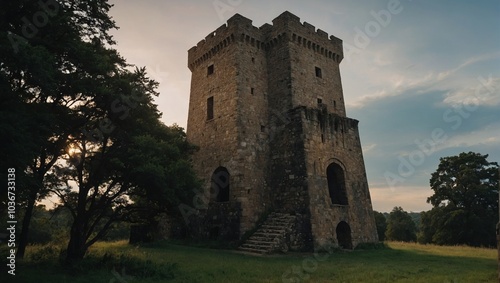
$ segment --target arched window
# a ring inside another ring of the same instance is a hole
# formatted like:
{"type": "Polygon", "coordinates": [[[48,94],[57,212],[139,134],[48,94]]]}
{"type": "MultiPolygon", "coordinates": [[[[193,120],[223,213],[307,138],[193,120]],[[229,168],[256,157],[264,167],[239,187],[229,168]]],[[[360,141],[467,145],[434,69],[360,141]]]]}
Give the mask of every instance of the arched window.
{"type": "Polygon", "coordinates": [[[346,191],[344,171],[341,166],[335,163],[331,163],[327,168],[327,178],[329,194],[331,199],[332,204],[344,205],[348,205],[347,195],[346,191]]]}
{"type": "Polygon", "coordinates": [[[218,167],[212,175],[211,182],[211,193],[212,199],[216,202],[229,202],[230,179],[230,175],[228,171],[225,167],[218,167]]]}

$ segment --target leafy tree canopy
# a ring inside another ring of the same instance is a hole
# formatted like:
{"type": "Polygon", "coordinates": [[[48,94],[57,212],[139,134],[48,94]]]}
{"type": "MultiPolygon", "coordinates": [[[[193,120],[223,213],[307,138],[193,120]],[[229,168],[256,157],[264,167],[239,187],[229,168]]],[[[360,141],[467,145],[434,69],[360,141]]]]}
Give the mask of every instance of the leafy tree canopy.
{"type": "Polygon", "coordinates": [[[197,183],[188,161],[194,147],[187,143],[183,129],[176,126],[168,127],[159,122],[160,114],[154,102],[158,84],[147,76],[145,68],[135,68],[127,63],[113,47],[115,43],[109,32],[117,27],[109,14],[111,6],[108,1],[80,0],[7,0],[0,2],[0,89],[2,96],[0,103],[0,133],[4,139],[0,150],[2,167],[16,167],[19,192],[18,199],[24,212],[19,242],[18,256],[22,258],[28,239],[29,226],[36,202],[52,193],[58,195],[71,213],[73,219],[68,250],[68,258],[80,259],[92,243],[103,237],[113,222],[131,218],[132,212],[147,208],[148,213],[136,214],[143,218],[161,210],[171,212],[174,205],[187,199],[190,192],[196,190],[197,183]]]}
{"type": "Polygon", "coordinates": [[[400,207],[394,207],[394,208],[389,215],[387,223],[387,229],[385,233],[386,240],[399,241],[403,241],[407,242],[416,241],[416,226],[411,216],[405,211],[400,207]]]}
{"type": "Polygon", "coordinates": [[[384,214],[380,212],[374,211],[374,215],[379,241],[384,241],[385,239],[385,234],[387,227],[387,222],[386,218],[384,214]]]}
{"type": "Polygon", "coordinates": [[[459,244],[465,244],[475,246],[495,246],[495,226],[498,221],[498,200],[499,168],[497,162],[487,162],[488,155],[471,152],[442,158],[438,167],[431,177],[430,184],[434,194],[426,200],[434,206],[432,210],[422,214],[421,232],[418,240],[423,243],[432,243],[452,245],[459,244]]]}

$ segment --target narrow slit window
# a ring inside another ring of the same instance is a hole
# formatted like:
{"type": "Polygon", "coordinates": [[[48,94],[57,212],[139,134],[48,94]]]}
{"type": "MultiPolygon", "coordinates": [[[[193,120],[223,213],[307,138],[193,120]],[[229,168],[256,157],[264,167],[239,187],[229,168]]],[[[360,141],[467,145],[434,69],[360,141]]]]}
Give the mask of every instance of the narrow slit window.
{"type": "Polygon", "coordinates": [[[212,75],[214,72],[214,66],[213,64],[209,66],[208,65],[207,71],[207,75],[212,75]]]}
{"type": "Polygon", "coordinates": [[[251,93],[253,96],[254,92],[254,88],[251,88],[251,93]]]}
{"type": "Polygon", "coordinates": [[[214,117],[214,101],[213,96],[207,99],[207,120],[212,120],[214,117]]]}
{"type": "Polygon", "coordinates": [[[321,78],[322,78],[322,72],[321,68],[317,67],[315,67],[315,71],[316,77],[321,78]]]}

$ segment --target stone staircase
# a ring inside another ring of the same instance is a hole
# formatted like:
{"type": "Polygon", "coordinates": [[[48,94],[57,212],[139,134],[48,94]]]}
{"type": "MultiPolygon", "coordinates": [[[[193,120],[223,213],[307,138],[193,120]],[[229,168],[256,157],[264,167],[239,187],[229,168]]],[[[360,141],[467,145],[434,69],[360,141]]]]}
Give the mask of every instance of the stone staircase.
{"type": "Polygon", "coordinates": [[[250,236],[238,249],[242,251],[259,254],[268,254],[274,252],[288,252],[288,243],[291,232],[295,223],[295,217],[289,214],[272,212],[268,217],[264,223],[259,227],[257,231],[250,236]]]}

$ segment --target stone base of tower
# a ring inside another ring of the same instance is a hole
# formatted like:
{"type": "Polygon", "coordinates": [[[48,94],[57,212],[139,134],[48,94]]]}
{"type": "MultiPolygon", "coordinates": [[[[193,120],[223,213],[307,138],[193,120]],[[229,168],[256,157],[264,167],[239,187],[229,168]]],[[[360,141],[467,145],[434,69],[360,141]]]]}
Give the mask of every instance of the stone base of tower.
{"type": "Polygon", "coordinates": [[[206,209],[202,209],[192,214],[186,219],[187,223],[186,233],[189,238],[218,241],[235,242],[239,240],[240,236],[240,225],[242,216],[241,205],[236,202],[227,202],[223,203],[210,203],[206,209]]]}

